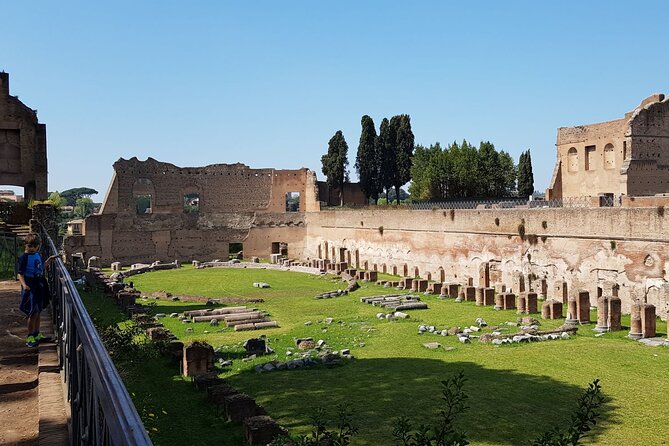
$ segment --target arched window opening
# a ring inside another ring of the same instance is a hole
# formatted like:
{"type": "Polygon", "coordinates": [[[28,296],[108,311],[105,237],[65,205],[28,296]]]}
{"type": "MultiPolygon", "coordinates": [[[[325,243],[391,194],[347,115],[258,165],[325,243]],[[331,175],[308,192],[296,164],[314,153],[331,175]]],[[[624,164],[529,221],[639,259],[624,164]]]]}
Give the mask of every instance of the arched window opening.
{"type": "Polygon", "coordinates": [[[607,169],[614,169],[615,167],[615,155],[614,146],[611,144],[607,144],[604,149],[604,168],[607,169]]]}
{"type": "Polygon", "coordinates": [[[576,148],[573,147],[569,149],[568,154],[568,171],[571,172],[577,172],[578,170],[578,153],[576,148]]]}

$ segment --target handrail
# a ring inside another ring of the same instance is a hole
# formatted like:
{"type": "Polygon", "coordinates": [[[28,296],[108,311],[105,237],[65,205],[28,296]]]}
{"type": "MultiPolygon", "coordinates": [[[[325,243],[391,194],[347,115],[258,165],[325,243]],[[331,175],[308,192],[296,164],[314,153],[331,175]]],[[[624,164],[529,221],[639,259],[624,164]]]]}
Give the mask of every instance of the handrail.
{"type": "MultiPolygon", "coordinates": [[[[94,326],[92,321],[62,260],[58,258],[49,268],[50,285],[53,298],[53,319],[60,362],[64,372],[71,409],[70,445],[152,445],[151,441],[126,389],[94,326]]],[[[52,240],[42,227],[43,246],[49,255],[59,254],[52,240]]]]}

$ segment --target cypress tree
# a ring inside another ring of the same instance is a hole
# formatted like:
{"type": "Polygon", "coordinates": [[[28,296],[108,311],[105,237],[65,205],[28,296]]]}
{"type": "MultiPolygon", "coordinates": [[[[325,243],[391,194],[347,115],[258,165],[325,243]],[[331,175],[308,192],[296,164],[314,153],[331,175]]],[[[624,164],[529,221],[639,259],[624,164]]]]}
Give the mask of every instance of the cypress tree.
{"type": "Polygon", "coordinates": [[[328,185],[339,190],[340,204],[343,207],[343,190],[344,184],[348,179],[348,173],[347,169],[348,161],[347,159],[348,147],[341,129],[335,133],[328,143],[328,153],[321,158],[322,164],[322,173],[326,176],[328,185]]]}
{"type": "Polygon", "coordinates": [[[390,128],[395,127],[395,137],[396,167],[393,184],[395,187],[399,205],[400,187],[411,180],[411,172],[412,160],[415,147],[415,139],[411,127],[410,116],[406,114],[392,117],[390,123],[390,128]]]}
{"type": "Polygon", "coordinates": [[[355,167],[360,180],[360,185],[367,198],[373,198],[375,202],[382,187],[379,180],[380,170],[380,157],[377,151],[377,136],[373,120],[368,115],[364,115],[361,119],[361,123],[362,129],[356,159],[355,167]]]}
{"type": "Polygon", "coordinates": [[[388,119],[384,118],[381,123],[379,135],[377,139],[377,152],[380,156],[380,173],[379,177],[381,187],[386,190],[386,197],[388,197],[388,192],[390,188],[394,186],[395,182],[396,160],[396,153],[394,148],[396,138],[395,129],[391,127],[388,119]]]}
{"type": "Polygon", "coordinates": [[[525,152],[521,153],[518,165],[518,193],[521,198],[526,198],[533,194],[534,190],[534,182],[531,161],[530,149],[525,152]]]}

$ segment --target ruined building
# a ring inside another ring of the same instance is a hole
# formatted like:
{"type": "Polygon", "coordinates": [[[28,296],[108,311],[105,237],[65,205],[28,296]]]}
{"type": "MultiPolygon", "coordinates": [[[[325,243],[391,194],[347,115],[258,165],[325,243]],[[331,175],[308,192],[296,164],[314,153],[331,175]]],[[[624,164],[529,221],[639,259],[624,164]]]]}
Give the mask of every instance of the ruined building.
{"type": "Polygon", "coordinates": [[[603,194],[626,195],[615,207],[526,207],[506,209],[482,209],[418,210],[375,207],[360,209],[333,208],[321,210],[316,174],[308,169],[291,170],[253,169],[241,164],[183,168],[153,160],[121,159],[114,164],[114,176],[100,213],[86,218],[80,235],[66,238],[66,252],[99,257],[103,265],[118,261],[125,265],[138,262],[227,259],[230,254],[268,258],[274,252],[299,260],[325,259],[331,262],[345,262],[352,267],[432,280],[488,287],[502,282],[515,293],[531,289],[541,295],[564,300],[584,289],[589,291],[592,305],[600,295],[621,297],[624,312],[635,302],[652,303],[664,319],[669,308],[669,214],[658,198],[642,196],[667,191],[669,157],[667,103],[659,96],[652,96],[623,120],[583,127],[559,129],[557,169],[549,193],[562,197],[603,194]]]}
{"type": "Polygon", "coordinates": [[[557,140],[557,159],[551,183],[547,193],[548,198],[560,199],[564,198],[605,195],[616,197],[623,195],[632,196],[644,196],[669,193],[669,103],[662,94],[656,94],[644,99],[637,108],[625,114],[624,118],[612,121],[573,127],[562,127],[558,129],[557,140]]]}
{"type": "Polygon", "coordinates": [[[46,126],[38,122],[36,111],[26,106],[17,97],[9,95],[9,73],[1,72],[0,77],[0,184],[23,187],[25,200],[47,200],[47,165],[46,142],[46,126]]]}

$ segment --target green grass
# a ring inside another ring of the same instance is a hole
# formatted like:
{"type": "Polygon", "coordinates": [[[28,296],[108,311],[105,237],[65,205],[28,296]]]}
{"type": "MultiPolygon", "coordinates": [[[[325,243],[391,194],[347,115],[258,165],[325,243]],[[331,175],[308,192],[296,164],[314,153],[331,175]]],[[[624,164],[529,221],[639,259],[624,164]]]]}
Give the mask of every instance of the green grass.
{"type": "MultiPolygon", "coordinates": [[[[264,302],[251,305],[267,312],[281,327],[251,332],[235,332],[228,328],[212,327],[206,323],[184,324],[170,317],[161,321],[182,340],[205,340],[234,360],[232,369],[220,372],[235,386],[257,398],[271,416],[295,434],[309,431],[309,417],[317,406],[331,409],[341,402],[354,411],[360,430],[353,445],[390,445],[393,418],[408,414],[416,424],[433,420],[439,406],[440,380],[462,369],[468,380],[465,387],[471,408],[459,421],[473,445],[528,444],[538,433],[567,420],[582,389],[595,378],[601,379],[607,402],[601,420],[587,444],[615,445],[622,444],[667,445],[669,409],[664,392],[669,361],[669,348],[651,348],[625,338],[626,331],[595,337],[591,326],[583,326],[573,339],[500,347],[475,343],[463,346],[453,336],[417,335],[417,326],[422,323],[442,328],[473,325],[476,317],[484,317],[490,326],[516,320],[516,313],[424,296],[431,309],[412,311],[410,320],[382,321],[374,316],[381,309],[359,302],[360,296],[392,293],[396,290],[366,284],[350,295],[326,300],[314,300],[314,294],[345,287],[337,278],[267,270],[219,269],[185,269],[155,272],[132,277],[136,287],[146,293],[162,290],[174,293],[215,297],[262,297],[264,302]],[[340,367],[292,370],[260,374],[252,372],[254,365],[273,359],[285,360],[297,336],[324,340],[335,349],[350,348],[356,359],[340,367]],[[277,354],[247,362],[239,360],[243,340],[264,334],[277,354]],[[455,350],[427,350],[421,344],[432,340],[455,350]],[[251,287],[256,280],[271,284],[270,290],[251,287]],[[327,317],[335,318],[330,326],[323,321],[327,317]],[[194,333],[186,333],[186,327],[194,328],[194,333]]],[[[190,411],[197,405],[184,402],[203,398],[172,372],[162,371],[161,365],[140,378],[128,375],[128,385],[141,401],[153,401],[156,410],[180,413],[174,417],[194,418],[190,411]]],[[[221,428],[214,422],[209,429],[190,429],[178,443],[176,429],[164,437],[153,435],[155,444],[193,444],[194,432],[206,440],[221,428]]],[[[167,301],[155,301],[159,312],[180,312],[199,304],[167,301]]],[[[161,419],[153,422],[159,433],[178,421],[161,419]]],[[[563,321],[542,321],[543,329],[558,327],[563,321]]],[[[659,332],[665,336],[666,323],[658,321],[659,332]]],[[[222,440],[219,444],[241,444],[222,440]]]]}

